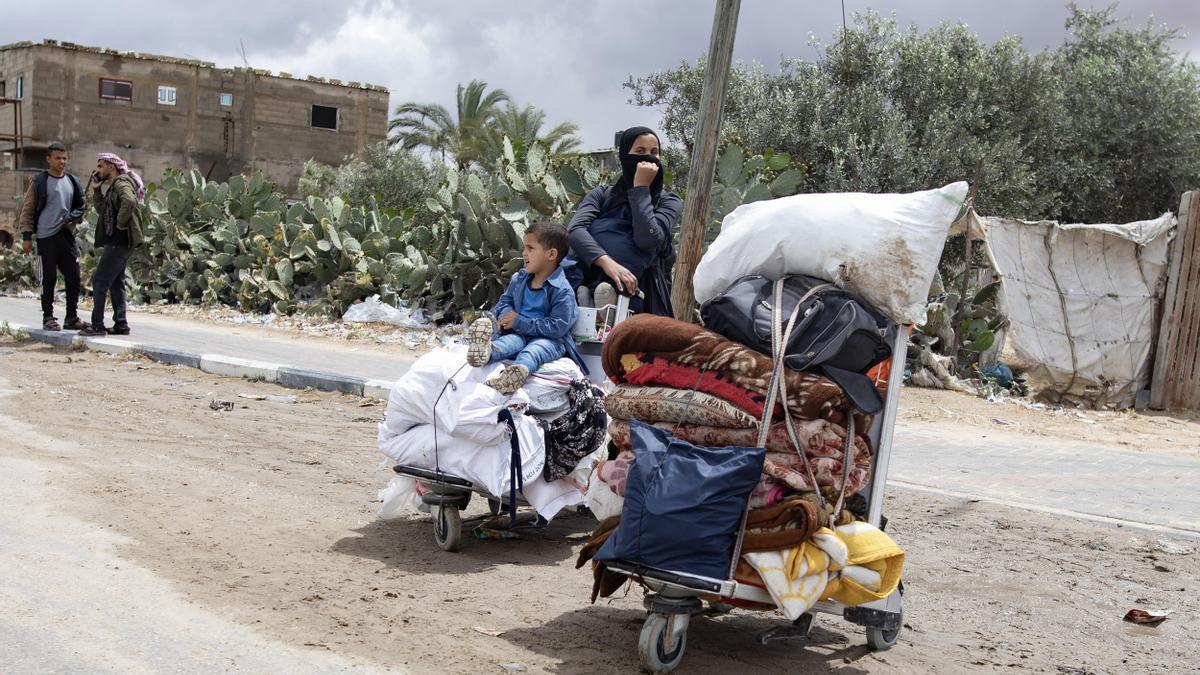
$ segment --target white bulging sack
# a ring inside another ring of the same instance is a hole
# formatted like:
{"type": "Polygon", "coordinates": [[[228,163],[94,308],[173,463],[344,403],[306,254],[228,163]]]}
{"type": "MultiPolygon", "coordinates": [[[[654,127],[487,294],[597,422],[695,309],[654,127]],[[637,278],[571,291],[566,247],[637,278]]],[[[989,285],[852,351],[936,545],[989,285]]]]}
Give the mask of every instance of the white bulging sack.
{"type": "Polygon", "coordinates": [[[906,194],[838,193],[804,194],[741,205],[724,219],[720,233],[698,265],[693,281],[696,299],[700,304],[719,295],[742,276],[759,275],[774,279],[795,273],[826,279],[855,294],[901,324],[923,324],[928,294],[949,228],[964,204],[968,188],[967,182],[957,182],[938,189],[906,194]]]}

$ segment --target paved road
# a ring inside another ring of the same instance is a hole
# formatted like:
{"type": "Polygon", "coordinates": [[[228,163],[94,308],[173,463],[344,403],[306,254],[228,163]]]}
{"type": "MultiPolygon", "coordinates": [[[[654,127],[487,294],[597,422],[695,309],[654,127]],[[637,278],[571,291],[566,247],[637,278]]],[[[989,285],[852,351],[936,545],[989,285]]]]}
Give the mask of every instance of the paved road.
{"type": "MultiPolygon", "coordinates": [[[[152,314],[130,313],[130,320],[134,332],[129,338],[140,343],[202,354],[216,354],[285,365],[311,370],[356,376],[364,379],[395,380],[406,371],[414,359],[379,349],[317,338],[295,337],[252,326],[210,324],[184,318],[152,314]]],[[[0,321],[35,326],[41,326],[41,310],[37,300],[0,296],[0,321]]],[[[56,306],[56,316],[62,321],[62,305],[56,306]]]]}
{"type": "MultiPolygon", "coordinates": [[[[907,426],[902,418],[897,425],[890,479],[897,487],[927,490],[1119,523],[1140,524],[1200,535],[1200,459],[1156,455],[989,430],[987,438],[924,425],[907,426]]],[[[407,369],[412,360],[366,345],[352,347],[332,341],[295,339],[258,329],[209,324],[170,316],[133,314],[137,341],[162,347],[266,361],[296,367],[357,376],[366,379],[394,380],[407,369]]],[[[40,325],[40,310],[34,300],[0,297],[0,321],[40,325]]]]}
{"type": "Polygon", "coordinates": [[[894,436],[895,447],[888,479],[899,485],[992,500],[1045,511],[1072,514],[1134,524],[1147,524],[1200,534],[1200,459],[1128,451],[1080,442],[1067,442],[988,430],[986,439],[944,430],[906,426],[901,418],[894,436]]]}

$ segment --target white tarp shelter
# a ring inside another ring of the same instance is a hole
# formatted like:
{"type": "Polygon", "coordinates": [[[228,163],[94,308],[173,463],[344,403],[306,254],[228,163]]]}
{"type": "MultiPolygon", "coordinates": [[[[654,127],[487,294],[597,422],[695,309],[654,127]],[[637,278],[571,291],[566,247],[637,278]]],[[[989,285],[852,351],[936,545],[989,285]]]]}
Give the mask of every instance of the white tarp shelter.
{"type": "Polygon", "coordinates": [[[1148,387],[1152,368],[1152,346],[1158,325],[1157,310],[1165,289],[1169,246],[1177,220],[1169,211],[1156,219],[1123,224],[1060,224],[1055,221],[1026,221],[997,217],[979,217],[971,209],[954,229],[970,228],[973,238],[986,240],[989,259],[1001,278],[1003,310],[1011,322],[1006,334],[1007,346],[1017,357],[1016,365],[1025,368],[1034,389],[1053,399],[1082,402],[1095,407],[1133,407],[1138,392],[1148,387]]]}

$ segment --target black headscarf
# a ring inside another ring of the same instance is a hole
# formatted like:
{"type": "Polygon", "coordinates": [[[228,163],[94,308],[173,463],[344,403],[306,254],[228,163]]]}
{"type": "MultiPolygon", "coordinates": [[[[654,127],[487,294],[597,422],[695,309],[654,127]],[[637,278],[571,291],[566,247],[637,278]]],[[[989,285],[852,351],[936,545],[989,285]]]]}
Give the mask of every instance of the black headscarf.
{"type": "Polygon", "coordinates": [[[650,155],[631,155],[630,152],[637,138],[649,134],[658,139],[657,133],[646,127],[638,126],[627,129],[622,133],[618,149],[618,155],[622,170],[622,174],[614,187],[611,195],[623,197],[627,190],[633,187],[633,181],[639,162],[651,162],[658,166],[658,171],[650,187],[652,202],[656,204],[663,189],[664,173],[660,158],[650,155]]]}

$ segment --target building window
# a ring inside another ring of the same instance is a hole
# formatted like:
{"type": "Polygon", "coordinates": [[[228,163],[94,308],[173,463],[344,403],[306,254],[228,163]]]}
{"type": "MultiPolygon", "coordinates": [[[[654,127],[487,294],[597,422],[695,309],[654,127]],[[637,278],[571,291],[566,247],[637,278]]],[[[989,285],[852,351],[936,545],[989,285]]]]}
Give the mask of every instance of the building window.
{"type": "Polygon", "coordinates": [[[101,99],[128,101],[132,101],[133,93],[133,86],[132,82],[112,79],[100,78],[99,94],[101,99]]]}
{"type": "Polygon", "coordinates": [[[311,107],[311,127],[325,129],[338,130],[338,108],[334,107],[313,104],[311,107]]]}
{"type": "Polygon", "coordinates": [[[175,106],[177,101],[177,91],[176,87],[159,85],[158,90],[158,95],[157,102],[161,105],[175,106]]]}
{"type": "Polygon", "coordinates": [[[23,99],[24,95],[24,75],[17,75],[15,82],[15,87],[14,98],[19,100],[23,99]]]}
{"type": "Polygon", "coordinates": [[[219,102],[221,106],[230,107],[233,105],[233,93],[221,93],[219,97],[219,102]]]}

